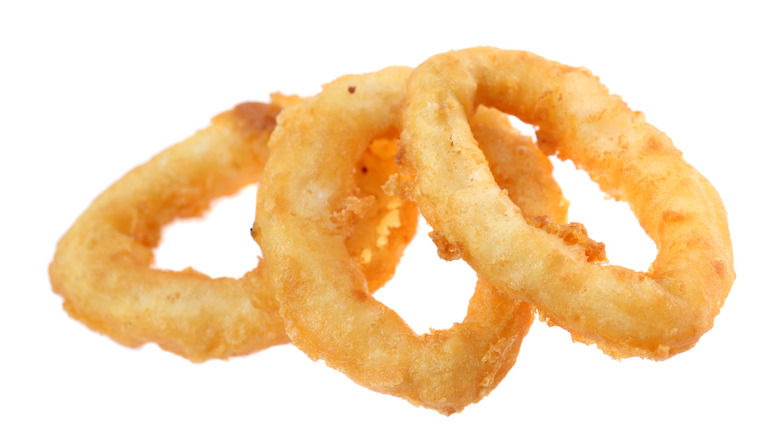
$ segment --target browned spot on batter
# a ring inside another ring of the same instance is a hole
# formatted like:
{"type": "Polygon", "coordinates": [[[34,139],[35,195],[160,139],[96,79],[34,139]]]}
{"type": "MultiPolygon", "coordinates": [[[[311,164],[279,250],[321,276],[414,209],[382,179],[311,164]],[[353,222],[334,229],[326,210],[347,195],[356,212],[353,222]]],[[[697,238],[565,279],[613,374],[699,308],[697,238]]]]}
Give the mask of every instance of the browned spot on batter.
{"type": "Polygon", "coordinates": [[[726,264],[723,261],[719,260],[714,260],[712,263],[715,273],[719,276],[724,276],[727,270],[726,264]]]}
{"type": "Polygon", "coordinates": [[[652,136],[648,138],[644,149],[650,152],[659,152],[663,149],[663,145],[658,140],[655,136],[652,136]]]}
{"type": "Polygon", "coordinates": [[[567,245],[580,247],[584,252],[588,262],[595,263],[606,263],[607,261],[605,246],[602,242],[595,241],[588,236],[587,231],[583,225],[579,223],[559,224],[556,223],[546,216],[526,218],[527,223],[562,239],[567,245]]]}
{"type": "Polygon", "coordinates": [[[230,122],[243,129],[253,132],[268,132],[276,126],[276,118],[281,109],[279,106],[256,102],[246,102],[238,105],[231,110],[222,113],[213,118],[214,122],[230,122]]]}
{"type": "Polygon", "coordinates": [[[463,252],[463,248],[458,244],[449,242],[443,234],[435,230],[428,234],[436,246],[438,255],[441,259],[449,261],[456,260],[462,258],[463,252]]]}
{"type": "Polygon", "coordinates": [[[399,147],[395,156],[395,160],[396,164],[399,169],[403,169],[407,163],[408,158],[407,153],[407,151],[405,147],[399,147]]]}
{"type": "Polygon", "coordinates": [[[352,86],[348,87],[348,91],[351,95],[352,94],[355,92],[356,88],[355,86],[352,86]]]}
{"type": "Polygon", "coordinates": [[[662,215],[662,219],[667,222],[677,222],[682,220],[685,219],[685,214],[670,210],[665,210],[662,215]]]}
{"type": "Polygon", "coordinates": [[[353,289],[352,292],[353,298],[359,302],[363,302],[367,300],[369,295],[364,290],[358,289],[353,289]]]}

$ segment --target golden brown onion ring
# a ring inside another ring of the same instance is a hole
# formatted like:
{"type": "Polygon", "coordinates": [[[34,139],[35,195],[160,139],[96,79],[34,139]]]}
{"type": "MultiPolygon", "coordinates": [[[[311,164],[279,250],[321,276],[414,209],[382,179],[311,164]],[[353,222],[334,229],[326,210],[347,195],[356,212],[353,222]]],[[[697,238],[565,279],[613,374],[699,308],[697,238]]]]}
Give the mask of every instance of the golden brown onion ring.
{"type": "MultiPolygon", "coordinates": [[[[245,354],[288,341],[277,307],[275,293],[267,281],[263,263],[240,278],[211,278],[192,269],[177,272],[152,269],[154,247],[158,244],[162,227],[176,218],[200,215],[212,199],[230,194],[259,179],[268,155],[267,141],[276,124],[276,117],[282,106],[296,103],[300,98],[276,95],[273,104],[245,103],[215,117],[211,125],[130,172],[99,196],[74,224],[61,240],[50,268],[50,276],[54,291],[63,296],[65,308],[71,316],[122,344],[134,347],[149,342],[196,362],[245,354]]],[[[381,183],[396,170],[393,157],[379,157],[369,149],[358,161],[358,186],[373,202],[364,203],[358,213],[364,213],[346,245],[369,280],[370,290],[375,290],[391,277],[403,250],[415,232],[418,212],[412,202],[402,202],[383,193],[381,183]]]]}
{"type": "Polygon", "coordinates": [[[683,159],[668,137],[646,122],[641,113],[631,111],[617,96],[613,96],[589,71],[565,66],[526,52],[476,48],[433,56],[416,69],[410,80],[401,145],[405,172],[416,177],[413,196],[426,219],[437,224],[436,228],[450,245],[462,248],[463,257],[481,276],[511,296],[532,303],[549,322],[569,330],[574,339],[595,344],[614,357],[639,356],[659,360],[691,348],[703,333],[710,329],[734,281],[733,258],[724,205],[712,185],[683,159]],[[490,105],[538,127],[540,147],[585,169],[607,194],[628,202],[642,227],[658,247],[658,255],[647,273],[636,272],[622,267],[593,263],[580,251],[575,251],[562,240],[523,221],[522,212],[494,182],[487,163],[468,127],[468,118],[479,104],[490,105]]]}
{"type": "MultiPolygon", "coordinates": [[[[358,383],[373,390],[402,397],[412,403],[450,414],[482,398],[496,386],[514,362],[522,339],[533,319],[529,305],[503,297],[490,284],[479,280],[464,321],[447,330],[437,330],[418,336],[399,316],[367,293],[366,280],[344,246],[344,229],[336,219],[356,195],[351,169],[357,156],[375,139],[396,136],[409,68],[396,67],[365,75],[345,76],[325,86],[322,92],[306,103],[283,112],[270,142],[272,153],[259,187],[256,229],[262,230],[257,236],[279,295],[280,308],[291,342],[315,360],[322,359],[358,383]],[[318,163],[302,167],[303,162],[318,163]]],[[[518,136],[495,134],[495,130],[510,129],[505,117],[495,123],[496,114],[488,112],[483,116],[489,126],[476,129],[485,133],[485,143],[528,148],[508,157],[518,162],[517,172],[534,171],[538,177],[525,181],[529,186],[508,188],[530,204],[528,208],[564,220],[566,204],[552,179],[550,164],[540,151],[518,136]]],[[[457,252],[457,248],[446,247],[433,235],[443,257],[457,252]]],[[[405,182],[394,178],[387,186],[397,192],[404,192],[405,182]]]]}

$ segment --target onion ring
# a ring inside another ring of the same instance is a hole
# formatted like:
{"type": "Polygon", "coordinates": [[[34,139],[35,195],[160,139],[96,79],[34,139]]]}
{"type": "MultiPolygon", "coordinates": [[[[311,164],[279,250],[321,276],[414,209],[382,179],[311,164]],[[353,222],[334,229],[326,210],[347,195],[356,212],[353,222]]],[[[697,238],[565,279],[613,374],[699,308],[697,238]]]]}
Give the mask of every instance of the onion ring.
{"type": "MultiPolygon", "coordinates": [[[[419,336],[394,312],[368,294],[365,279],[344,247],[344,230],[334,219],[354,193],[351,171],[355,159],[373,139],[396,136],[409,68],[393,67],[371,74],[342,77],[324,87],[323,91],[309,101],[281,114],[278,127],[269,142],[272,153],[259,187],[255,237],[262,249],[277,291],[280,308],[291,341],[314,360],[321,359],[366,388],[404,398],[413,404],[428,407],[449,415],[482,398],[495,387],[514,363],[522,339],[533,319],[532,309],[526,304],[504,297],[486,282],[479,280],[464,321],[447,330],[437,330],[419,336]],[[318,164],[314,166],[299,166],[305,161],[318,164]]],[[[537,150],[527,160],[523,154],[509,155],[531,169],[540,161],[548,163],[537,174],[555,186],[556,191],[534,179],[527,180],[533,186],[516,191],[519,197],[535,189],[540,196],[528,195],[529,203],[536,199],[548,215],[565,218],[566,205],[550,175],[551,167],[545,156],[537,150]]],[[[443,257],[457,253],[457,248],[444,246],[434,232],[433,236],[443,257]]],[[[397,194],[405,191],[406,182],[395,178],[386,185],[397,194]]],[[[511,136],[493,136],[510,144],[511,136]]]]}
{"type": "MultiPolygon", "coordinates": [[[[71,316],[123,345],[134,347],[150,342],[195,362],[247,354],[288,341],[277,307],[275,292],[268,283],[262,261],[242,278],[211,278],[192,269],[177,272],[152,269],[154,247],[158,244],[162,227],[178,217],[196,216],[203,212],[214,198],[228,195],[259,179],[268,156],[267,142],[281,107],[300,102],[298,97],[275,95],[272,104],[245,103],[215,117],[211,125],[130,172],[104,192],[77,220],[60,241],[49,271],[53,289],[64,298],[64,307],[71,316]]],[[[369,280],[369,290],[375,290],[391,277],[402,252],[415,233],[418,214],[414,203],[387,196],[380,187],[388,175],[397,171],[391,155],[378,145],[362,155],[358,163],[357,183],[367,200],[350,213],[354,218],[363,213],[347,243],[348,248],[369,280]]]]}
{"type": "Polygon", "coordinates": [[[415,178],[413,195],[423,215],[451,245],[462,248],[463,258],[484,278],[510,296],[532,303],[549,323],[568,329],[575,340],[597,344],[603,351],[617,358],[635,356],[661,360],[688,349],[711,327],[735,279],[731,244],[724,205],[713,186],[683,159],[668,137],[646,122],[642,113],[631,111],[618,96],[613,96],[589,71],[559,64],[526,52],[501,50],[485,47],[440,54],[428,59],[411,75],[401,143],[402,171],[415,178]],[[543,232],[523,220],[522,212],[497,186],[469,128],[467,119],[479,104],[495,107],[537,127],[540,147],[585,169],[606,193],[629,204],[646,233],[658,246],[658,255],[647,273],[640,273],[618,266],[596,264],[555,236],[543,232]]]}

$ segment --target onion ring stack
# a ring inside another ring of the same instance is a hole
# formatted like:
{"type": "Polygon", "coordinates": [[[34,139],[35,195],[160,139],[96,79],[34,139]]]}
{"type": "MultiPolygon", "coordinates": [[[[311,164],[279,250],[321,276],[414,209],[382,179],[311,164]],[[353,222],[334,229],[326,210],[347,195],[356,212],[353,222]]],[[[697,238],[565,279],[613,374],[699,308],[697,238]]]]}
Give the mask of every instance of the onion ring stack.
{"type": "Polygon", "coordinates": [[[373,73],[339,77],[311,99],[274,95],[271,104],[245,103],[212,119],[212,125],[133,170],[100,195],[60,240],[49,271],[54,291],[63,297],[65,310],[73,317],[122,344],[134,347],[149,342],[196,362],[245,354],[290,341],[314,360],[320,359],[361,385],[449,415],[486,396],[512,368],[536,312],[546,322],[566,328],[575,340],[594,344],[614,358],[638,357],[661,360],[691,348],[712,325],[734,282],[733,256],[724,206],[712,185],[684,160],[668,138],[610,93],[589,71],[566,66],[526,52],[481,47],[435,55],[416,68],[392,67],[373,73]],[[201,214],[211,201],[260,180],[253,234],[265,258],[240,279],[212,278],[191,269],[175,272],[151,268],[162,227],[177,218],[201,214]],[[403,252],[416,230],[417,207],[434,230],[429,234],[443,260],[465,259],[479,278],[465,319],[451,328],[418,335],[395,313],[370,295],[391,278],[403,252]],[[589,238],[584,226],[566,222],[567,203],[556,183],[546,154],[571,160],[590,175],[610,197],[627,201],[659,252],[648,272],[642,273],[607,264],[605,246],[589,238]],[[538,145],[512,128],[505,112],[537,127],[538,145]]]}
{"type": "MultiPolygon", "coordinates": [[[[412,403],[450,414],[480,399],[496,385],[514,362],[520,342],[529,325],[531,312],[527,304],[504,298],[488,283],[479,281],[464,322],[450,329],[419,336],[394,312],[368,294],[365,279],[346,250],[341,229],[333,226],[332,214],[344,208],[355,188],[349,171],[355,159],[375,139],[393,135],[398,129],[409,69],[390,68],[373,74],[343,77],[327,85],[321,93],[307,102],[280,115],[280,123],[269,142],[273,152],[259,190],[256,228],[262,230],[258,243],[263,249],[273,278],[287,332],[294,344],[314,359],[321,359],[359,383],[374,390],[404,397],[412,403]],[[305,158],[322,164],[316,167],[294,166],[305,158]]],[[[513,170],[522,174],[525,166],[546,178],[529,198],[538,198],[553,211],[543,212],[561,218],[565,213],[553,210],[566,205],[557,186],[551,179],[549,163],[538,150],[525,160],[515,157],[515,163],[524,165],[513,170]],[[547,167],[542,170],[533,168],[540,161],[547,167]]],[[[517,197],[523,198],[526,187],[512,187],[517,197]]],[[[496,114],[487,114],[477,121],[489,121],[496,114]]],[[[452,250],[439,244],[440,253],[448,253],[452,250]]],[[[403,184],[395,181],[390,188],[403,184]]]]}

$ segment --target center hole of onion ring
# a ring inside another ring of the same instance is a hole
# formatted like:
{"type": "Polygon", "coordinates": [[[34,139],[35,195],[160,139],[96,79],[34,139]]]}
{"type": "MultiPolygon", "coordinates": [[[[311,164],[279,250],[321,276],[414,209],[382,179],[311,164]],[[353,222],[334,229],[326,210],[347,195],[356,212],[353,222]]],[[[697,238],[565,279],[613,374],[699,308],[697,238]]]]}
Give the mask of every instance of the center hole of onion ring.
{"type": "Polygon", "coordinates": [[[477,278],[473,270],[462,260],[446,261],[439,259],[437,255],[437,248],[427,234],[433,230],[426,224],[424,218],[420,218],[416,236],[406,249],[393,278],[374,295],[377,299],[400,315],[417,334],[424,334],[433,329],[447,329],[457,322],[461,322],[466,316],[469,301],[474,292],[477,278]]]}
{"type": "Polygon", "coordinates": [[[575,167],[571,160],[563,161],[551,155],[550,159],[554,166],[553,175],[570,203],[568,214],[569,221],[584,224],[590,238],[605,244],[607,257],[611,265],[618,265],[641,272],[646,272],[657,255],[657,249],[654,243],[642,229],[627,203],[612,199],[602,192],[596,183],[592,181],[586,172],[575,167]]]}
{"type": "MultiPolygon", "coordinates": [[[[570,202],[568,213],[569,222],[583,223],[590,238],[604,243],[610,264],[620,265],[641,272],[647,272],[657,253],[657,249],[654,243],[643,231],[627,203],[614,200],[605,195],[585,171],[577,169],[571,161],[563,162],[555,156],[550,157],[554,167],[553,175],[560,186],[564,195],[570,202]]],[[[514,116],[506,114],[512,126],[523,134],[536,140],[536,130],[534,126],[526,123],[514,116]]]]}
{"type": "Polygon", "coordinates": [[[509,114],[505,114],[508,118],[512,127],[519,131],[524,135],[531,138],[536,142],[536,130],[535,126],[524,122],[515,116],[509,114]]]}
{"type": "Polygon", "coordinates": [[[217,199],[212,202],[211,207],[202,217],[181,219],[175,221],[164,228],[160,245],[155,251],[155,262],[154,268],[179,271],[190,267],[214,278],[221,277],[239,278],[257,266],[258,258],[261,254],[260,248],[251,237],[250,232],[255,213],[257,185],[253,184],[244,188],[234,195],[217,199]]]}

